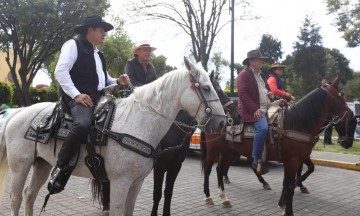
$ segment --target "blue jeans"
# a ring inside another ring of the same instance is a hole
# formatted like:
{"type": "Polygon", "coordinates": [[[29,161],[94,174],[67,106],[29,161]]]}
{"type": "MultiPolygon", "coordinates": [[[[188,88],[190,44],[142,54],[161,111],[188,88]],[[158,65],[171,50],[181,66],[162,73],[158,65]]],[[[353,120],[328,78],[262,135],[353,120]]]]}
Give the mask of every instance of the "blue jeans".
{"type": "Polygon", "coordinates": [[[255,130],[255,134],[253,142],[252,157],[254,160],[258,160],[262,157],[261,156],[264,146],[264,144],[267,132],[268,132],[268,125],[267,118],[265,113],[262,113],[262,117],[255,122],[254,125],[255,130]]]}

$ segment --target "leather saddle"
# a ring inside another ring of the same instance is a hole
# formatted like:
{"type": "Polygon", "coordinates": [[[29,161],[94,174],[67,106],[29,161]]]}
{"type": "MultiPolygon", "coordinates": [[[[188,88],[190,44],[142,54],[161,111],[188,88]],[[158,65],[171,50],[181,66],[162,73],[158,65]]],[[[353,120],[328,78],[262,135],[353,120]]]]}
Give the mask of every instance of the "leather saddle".
{"type": "MultiPolygon", "coordinates": [[[[271,144],[275,144],[273,143],[278,140],[280,136],[274,128],[283,128],[284,114],[285,109],[282,105],[282,100],[278,100],[273,102],[267,112],[268,122],[269,126],[269,130],[267,136],[269,139],[271,144]]],[[[241,122],[239,125],[229,126],[226,127],[226,140],[234,142],[241,143],[243,138],[253,138],[255,135],[255,129],[253,123],[247,123],[241,122]]]]}
{"type": "MultiPolygon", "coordinates": [[[[24,137],[27,139],[35,141],[40,143],[47,144],[52,137],[56,139],[65,139],[69,133],[71,129],[73,124],[73,120],[70,113],[62,100],[61,99],[58,103],[49,105],[37,114],[31,122],[29,127],[24,137]]],[[[113,115],[115,111],[116,107],[113,101],[114,97],[111,95],[106,95],[101,98],[94,111],[94,126],[97,126],[101,128],[110,129],[112,125],[113,121],[113,115]]],[[[87,139],[82,142],[86,144],[91,142],[97,145],[105,145],[107,140],[107,136],[100,131],[92,130],[92,142],[90,139],[90,134],[88,134],[87,139]]]]}

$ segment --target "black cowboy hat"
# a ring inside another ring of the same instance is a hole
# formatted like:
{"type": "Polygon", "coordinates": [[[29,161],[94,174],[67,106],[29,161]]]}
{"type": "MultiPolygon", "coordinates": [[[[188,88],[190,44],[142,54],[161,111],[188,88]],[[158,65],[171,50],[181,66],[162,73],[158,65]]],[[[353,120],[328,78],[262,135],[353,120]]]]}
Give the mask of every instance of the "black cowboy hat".
{"type": "Polygon", "coordinates": [[[269,57],[267,57],[263,56],[261,52],[258,50],[252,50],[247,53],[247,58],[243,60],[243,63],[241,64],[246,65],[248,64],[248,60],[250,59],[257,58],[265,59],[269,57]]]}
{"type": "Polygon", "coordinates": [[[74,32],[80,34],[86,31],[88,27],[95,27],[93,26],[99,27],[103,27],[105,30],[105,32],[112,30],[114,28],[113,25],[102,20],[102,17],[97,15],[92,15],[84,18],[83,23],[83,24],[74,28],[74,32]]]}

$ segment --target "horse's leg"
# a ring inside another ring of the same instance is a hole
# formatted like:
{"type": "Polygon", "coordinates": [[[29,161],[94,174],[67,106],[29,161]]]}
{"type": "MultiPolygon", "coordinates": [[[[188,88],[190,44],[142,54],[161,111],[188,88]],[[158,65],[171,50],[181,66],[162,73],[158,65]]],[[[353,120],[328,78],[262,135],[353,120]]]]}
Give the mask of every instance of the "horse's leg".
{"type": "Polygon", "coordinates": [[[163,216],[170,216],[171,214],[171,201],[173,193],[174,185],[179,172],[182,166],[182,163],[179,163],[171,169],[167,171],[166,180],[166,182],[164,194],[164,199],[163,216]]]}
{"type": "Polygon", "coordinates": [[[300,189],[301,192],[304,193],[309,193],[308,189],[303,185],[303,183],[311,173],[313,173],[315,168],[313,163],[312,162],[310,158],[307,158],[301,165],[297,173],[296,184],[300,189]],[[307,165],[307,170],[302,176],[301,173],[302,169],[303,165],[303,164],[307,165]]]}
{"type": "Polygon", "coordinates": [[[111,179],[110,182],[110,189],[111,187],[110,196],[110,212],[109,216],[122,216],[125,211],[125,205],[128,195],[131,184],[132,181],[126,178],[117,178],[115,179],[111,179]]]}
{"type": "Polygon", "coordinates": [[[223,172],[224,182],[226,184],[231,184],[231,182],[228,176],[228,174],[229,166],[228,168],[224,168],[223,172]]]}
{"type": "Polygon", "coordinates": [[[124,212],[124,216],[132,216],[134,211],[136,199],[139,193],[141,188],[144,181],[144,179],[143,179],[136,182],[130,187],[128,195],[126,201],[124,212]]]}
{"type": "Polygon", "coordinates": [[[10,194],[10,200],[11,216],[16,216],[18,215],[22,200],[22,194],[27,176],[31,167],[31,163],[27,160],[26,160],[22,162],[15,162],[10,160],[9,163],[10,168],[11,172],[10,194]]]}
{"type": "Polygon", "coordinates": [[[155,167],[153,171],[154,175],[154,179],[153,198],[153,206],[151,214],[153,216],[157,216],[158,214],[158,209],[159,203],[161,199],[162,195],[162,186],[165,173],[165,172],[163,169],[155,167]]]}
{"type": "Polygon", "coordinates": [[[211,173],[212,166],[214,162],[215,161],[208,159],[209,155],[208,155],[205,161],[204,170],[204,192],[206,196],[205,201],[206,204],[209,205],[214,205],[214,203],[210,195],[209,182],[209,177],[211,173]]]}
{"type": "Polygon", "coordinates": [[[230,162],[229,166],[223,167],[223,171],[222,169],[224,179],[224,183],[226,184],[230,184],[231,182],[228,176],[228,170],[229,172],[230,165],[235,159],[235,157],[239,156],[237,157],[241,157],[234,151],[232,151],[231,162],[230,162]]]}
{"type": "Polygon", "coordinates": [[[35,200],[41,187],[46,181],[48,177],[52,167],[50,164],[45,161],[41,159],[37,159],[33,165],[32,168],[32,174],[31,179],[29,185],[25,188],[24,193],[25,199],[24,197],[25,205],[24,211],[25,216],[32,216],[33,214],[33,209],[35,200]]]}
{"type": "Polygon", "coordinates": [[[223,149],[221,153],[221,156],[218,162],[217,171],[218,184],[219,190],[219,194],[223,204],[223,207],[228,208],[232,207],[231,206],[231,203],[227,197],[225,191],[223,178],[223,174],[224,174],[223,170],[228,170],[230,166],[231,160],[232,162],[234,152],[230,149],[223,149]]]}
{"type": "Polygon", "coordinates": [[[262,176],[263,175],[259,175],[257,171],[252,167],[251,168],[258,179],[259,182],[263,184],[263,188],[266,190],[272,190],[268,183],[266,182],[262,176]]]}
{"type": "Polygon", "coordinates": [[[284,172],[283,189],[280,200],[279,201],[279,206],[282,207],[285,205],[285,209],[283,213],[284,216],[293,216],[293,205],[292,207],[294,192],[296,185],[295,178],[297,170],[300,166],[300,162],[295,158],[294,158],[289,161],[283,161],[284,168],[284,172]]]}

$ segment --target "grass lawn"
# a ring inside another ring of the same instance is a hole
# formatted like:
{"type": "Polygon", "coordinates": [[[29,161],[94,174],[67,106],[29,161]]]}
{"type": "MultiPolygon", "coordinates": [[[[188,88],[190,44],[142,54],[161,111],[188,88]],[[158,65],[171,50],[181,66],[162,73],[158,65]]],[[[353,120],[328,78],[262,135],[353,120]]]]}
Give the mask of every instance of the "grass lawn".
{"type": "Polygon", "coordinates": [[[314,150],[318,151],[333,152],[349,154],[360,155],[360,141],[359,139],[355,139],[351,148],[347,149],[344,148],[340,146],[337,142],[337,140],[332,140],[333,145],[324,145],[323,139],[320,139],[318,143],[315,145],[314,150]]]}

